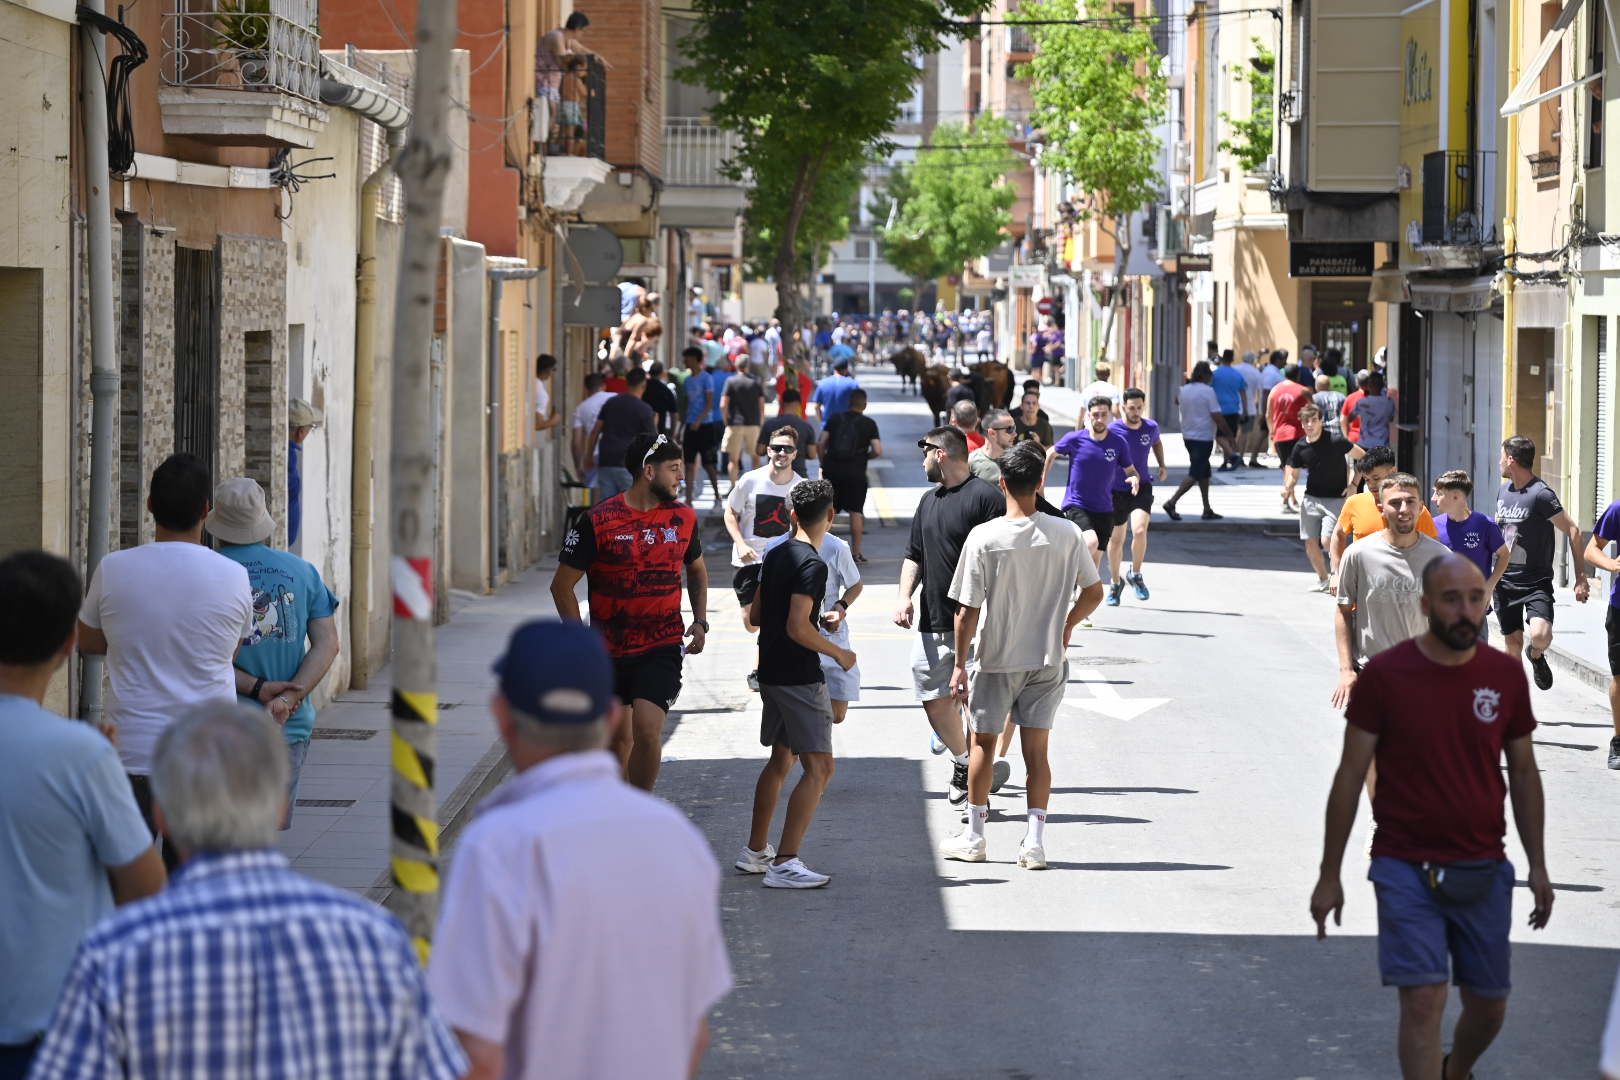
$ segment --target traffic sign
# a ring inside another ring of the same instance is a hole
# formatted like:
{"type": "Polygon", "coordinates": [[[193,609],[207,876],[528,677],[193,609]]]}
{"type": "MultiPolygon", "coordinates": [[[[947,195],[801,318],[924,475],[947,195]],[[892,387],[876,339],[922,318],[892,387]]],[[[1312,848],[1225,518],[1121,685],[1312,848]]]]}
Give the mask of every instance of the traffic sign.
{"type": "Polygon", "coordinates": [[[1053,299],[1049,297],[1044,297],[1037,301],[1036,307],[1039,314],[1043,316],[1050,316],[1053,312],[1053,299]]]}

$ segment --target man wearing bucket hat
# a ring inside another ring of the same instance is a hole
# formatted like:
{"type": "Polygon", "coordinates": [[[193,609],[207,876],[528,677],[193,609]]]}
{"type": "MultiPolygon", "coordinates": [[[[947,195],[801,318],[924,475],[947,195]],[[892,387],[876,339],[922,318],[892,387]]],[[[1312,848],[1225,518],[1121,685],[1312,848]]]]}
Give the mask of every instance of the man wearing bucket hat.
{"type": "Polygon", "coordinates": [[[235,681],[238,697],[262,705],[281,726],[288,746],[290,770],[287,804],[281,828],[288,829],[302,767],[310,744],[316,713],[309,697],[339,653],[339,637],[334,617],[339,602],[313,565],[295,555],[267,546],[276,524],[266,508],[263,489],[252,478],[240,477],[220,483],[214,494],[213,508],[206,521],[207,531],[220,542],[220,553],[246,569],[252,593],[252,628],[235,659],[235,681]]]}
{"type": "Polygon", "coordinates": [[[516,773],[486,798],[461,839],[445,886],[428,977],[431,993],[481,1077],[684,1078],[695,1074],[708,1041],[707,1014],[733,985],[719,914],[720,870],[704,836],[675,807],[620,780],[618,762],[606,748],[625,711],[614,696],[615,664],[597,629],[549,618],[519,625],[495,667],[498,683],[490,707],[516,773]]]}
{"type": "Polygon", "coordinates": [[[295,398],[289,402],[288,507],[288,541],[289,547],[297,542],[301,524],[301,454],[303,442],[314,429],[322,425],[324,418],[323,413],[304,400],[295,398]]]}

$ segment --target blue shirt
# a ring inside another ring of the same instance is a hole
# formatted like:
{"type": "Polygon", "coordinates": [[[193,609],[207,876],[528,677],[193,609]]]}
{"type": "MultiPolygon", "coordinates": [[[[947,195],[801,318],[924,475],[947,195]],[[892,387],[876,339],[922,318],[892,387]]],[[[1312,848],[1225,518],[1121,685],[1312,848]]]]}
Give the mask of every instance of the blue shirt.
{"type": "Polygon", "coordinates": [[[322,1078],[451,1080],[466,1071],[467,1059],[428,995],[424,973],[405,931],[391,915],[364,899],[296,874],[276,850],[205,853],[188,861],[158,895],[122,908],[89,933],[80,949],[30,1076],[38,1080],[125,1077],[135,1080],[322,1078]]]}
{"type": "MultiPolygon", "coordinates": [[[[315,567],[295,555],[259,544],[245,545],[221,545],[219,553],[243,566],[248,573],[253,602],[252,629],[237,655],[235,665],[245,672],[272,681],[292,680],[306,654],[309,622],[314,619],[331,617],[340,602],[322,580],[315,567]]],[[[315,719],[315,708],[307,696],[289,717],[283,728],[287,741],[295,743],[310,739],[315,719]]]]}
{"type": "Polygon", "coordinates": [[[1233,365],[1222,364],[1216,367],[1212,375],[1212,385],[1223,414],[1235,415],[1244,414],[1243,399],[1247,384],[1242,375],[1233,365]]]}
{"type": "Polygon", "coordinates": [[[0,694],[0,899],[5,909],[0,932],[0,1044],[23,1044],[44,1031],[81,939],[114,908],[105,868],[127,865],[152,846],[153,838],[142,820],[116,750],[96,728],[52,714],[30,699],[0,694]]]}
{"type": "Polygon", "coordinates": [[[849,400],[854,391],[860,387],[856,378],[846,375],[835,374],[821,381],[812,395],[812,401],[821,407],[821,418],[824,428],[827,420],[836,415],[849,410],[849,400]]]}
{"type": "Polygon", "coordinates": [[[1438,539],[1454,552],[1463,555],[1475,563],[1489,582],[1494,558],[1506,542],[1502,530],[1492,518],[1474,510],[1463,522],[1453,521],[1448,514],[1435,515],[1434,520],[1438,539]]]}
{"type": "MultiPolygon", "coordinates": [[[[1609,504],[1600,517],[1591,535],[1607,542],[1620,541],[1620,499],[1609,504]]],[[[1613,575],[1609,602],[1611,607],[1620,608],[1620,574],[1613,575]]]]}
{"type": "Polygon", "coordinates": [[[1058,440],[1055,448],[1057,455],[1070,458],[1069,475],[1062,510],[1078,506],[1090,513],[1113,513],[1112,490],[1122,467],[1130,464],[1128,443],[1117,433],[1110,429],[1102,440],[1095,439],[1089,427],[1073,431],[1058,440]]]}
{"type": "MultiPolygon", "coordinates": [[[[1152,447],[1160,441],[1159,426],[1155,420],[1144,417],[1139,428],[1131,429],[1123,419],[1115,420],[1110,423],[1109,430],[1121,436],[1127,444],[1129,463],[1137,469],[1141,487],[1145,489],[1151,485],[1151,478],[1153,474],[1149,472],[1149,459],[1152,447]]],[[[1118,469],[1116,473],[1113,490],[1123,492],[1129,491],[1123,469],[1118,469]]]]}
{"type": "Polygon", "coordinates": [[[704,408],[707,392],[712,385],[705,370],[693,374],[689,374],[683,384],[683,391],[686,397],[686,406],[684,421],[689,428],[705,423],[708,411],[704,408]]]}
{"type": "Polygon", "coordinates": [[[721,408],[721,402],[726,382],[732,373],[717,367],[708,371],[705,376],[713,392],[713,405],[708,417],[708,422],[724,424],[725,417],[721,408]]]}
{"type": "Polygon", "coordinates": [[[288,545],[295,543],[299,534],[301,522],[301,445],[295,441],[290,441],[288,461],[288,509],[287,513],[288,545]]]}
{"type": "Polygon", "coordinates": [[[832,345],[827,351],[828,358],[835,364],[841,360],[853,360],[856,354],[854,349],[841,342],[832,345]]]}

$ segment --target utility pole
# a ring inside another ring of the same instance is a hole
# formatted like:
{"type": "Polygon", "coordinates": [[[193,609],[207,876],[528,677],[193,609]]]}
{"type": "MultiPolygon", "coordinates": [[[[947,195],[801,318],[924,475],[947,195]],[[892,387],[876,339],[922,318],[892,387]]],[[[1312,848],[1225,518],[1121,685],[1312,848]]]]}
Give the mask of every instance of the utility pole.
{"type": "Polygon", "coordinates": [[[394,601],[393,648],[391,820],[391,869],[396,889],[391,907],[402,920],[422,963],[427,963],[439,892],[438,831],[434,793],[437,710],[435,637],[433,627],[434,454],[431,391],[430,342],[442,241],[439,235],[444,190],[451,165],[448,119],[451,50],[457,31],[457,0],[419,0],[413,115],[409,136],[394,168],[402,183],[405,210],[393,330],[392,444],[389,467],[392,525],[391,582],[394,601]]]}

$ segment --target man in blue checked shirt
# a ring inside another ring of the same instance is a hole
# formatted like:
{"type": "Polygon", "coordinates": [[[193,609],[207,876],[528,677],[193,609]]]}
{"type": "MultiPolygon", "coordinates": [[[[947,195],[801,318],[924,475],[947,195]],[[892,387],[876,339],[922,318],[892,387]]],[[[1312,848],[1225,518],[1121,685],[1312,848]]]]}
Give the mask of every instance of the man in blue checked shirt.
{"type": "Polygon", "coordinates": [[[294,873],[275,845],[289,778],[281,733],[263,710],[233,702],[213,705],[172,722],[156,743],[151,779],[158,824],[180,853],[183,863],[167,891],[117,911],[92,930],[82,943],[30,1075],[36,1080],[80,1080],[91,1077],[233,1080],[448,1080],[464,1075],[468,1060],[429,998],[423,972],[404,929],[389,914],[361,898],[294,873]]]}

